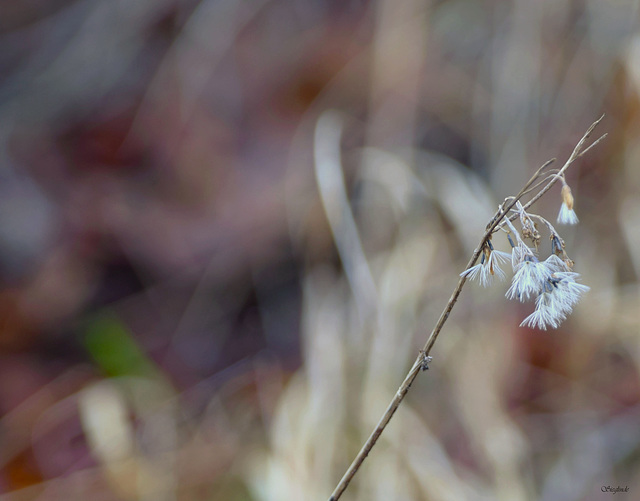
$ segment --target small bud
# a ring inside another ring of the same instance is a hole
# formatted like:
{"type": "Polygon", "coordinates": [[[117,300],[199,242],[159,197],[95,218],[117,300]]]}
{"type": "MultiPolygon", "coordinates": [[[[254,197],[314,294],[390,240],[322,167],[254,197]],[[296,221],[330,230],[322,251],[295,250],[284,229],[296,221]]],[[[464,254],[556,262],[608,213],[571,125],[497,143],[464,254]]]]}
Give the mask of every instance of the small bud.
{"type": "Polygon", "coordinates": [[[566,184],[564,184],[564,185],[561,192],[562,199],[564,204],[566,204],[566,205],[569,210],[573,210],[574,200],[570,187],[566,184]]]}
{"type": "Polygon", "coordinates": [[[573,209],[574,199],[570,187],[566,184],[564,184],[561,192],[562,200],[562,204],[557,218],[557,222],[561,224],[568,224],[573,225],[579,222],[578,218],[573,209]]]}

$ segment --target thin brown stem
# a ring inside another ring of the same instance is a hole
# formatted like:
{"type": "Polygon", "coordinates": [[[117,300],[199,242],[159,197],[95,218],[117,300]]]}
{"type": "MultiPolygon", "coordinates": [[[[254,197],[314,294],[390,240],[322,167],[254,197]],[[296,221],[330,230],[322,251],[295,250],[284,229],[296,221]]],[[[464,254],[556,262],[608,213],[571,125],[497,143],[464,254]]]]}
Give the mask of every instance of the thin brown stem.
{"type": "Polygon", "coordinates": [[[548,175],[531,187],[524,192],[523,195],[526,195],[533,191],[537,190],[536,189],[555,177],[559,177],[558,176],[557,169],[555,173],[550,173],[550,174],[547,172],[548,175]]]}
{"type": "MultiPolygon", "coordinates": [[[[548,192],[559,179],[561,179],[565,172],[571,164],[590,150],[607,136],[606,132],[585,149],[581,150],[584,144],[595,128],[605,116],[603,115],[592,124],[573,150],[569,158],[555,176],[528,202],[524,204],[523,209],[526,210],[534,204],[548,192]]],[[[512,221],[518,217],[518,214],[509,215],[509,220],[512,221]]],[[[500,229],[506,224],[503,222],[497,226],[496,230],[500,229]]],[[[543,169],[541,168],[536,172],[538,173],[543,169]]]]}
{"type": "MultiPolygon", "coordinates": [[[[380,420],[334,490],[328,501],[337,501],[342,495],[383,432],[408,392],[413,382],[428,361],[428,357],[462,290],[467,278],[464,274],[460,279],[426,342],[380,420]]],[[[509,203],[505,208],[502,204],[488,225],[480,241],[465,269],[468,269],[474,265],[493,233],[506,224],[502,221],[507,217],[511,220],[519,215],[507,216],[523,195],[529,192],[545,168],[556,159],[552,159],[539,168],[515,197],[508,197],[509,203]]],[[[525,209],[531,206],[547,192],[572,163],[604,138],[606,134],[597,140],[585,150],[581,149],[593,130],[604,116],[594,122],[576,146],[565,164],[530,202],[524,205],[525,209]]]]}

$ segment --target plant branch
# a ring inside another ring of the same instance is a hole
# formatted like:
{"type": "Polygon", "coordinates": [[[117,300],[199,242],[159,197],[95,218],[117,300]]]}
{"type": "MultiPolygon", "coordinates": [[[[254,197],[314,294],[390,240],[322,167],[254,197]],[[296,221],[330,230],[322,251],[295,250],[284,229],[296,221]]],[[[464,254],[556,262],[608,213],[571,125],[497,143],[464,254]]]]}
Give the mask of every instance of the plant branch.
{"type": "MultiPolygon", "coordinates": [[[[342,495],[381,435],[405,397],[420,371],[426,369],[430,353],[460,294],[467,279],[466,275],[462,275],[426,342],[383,415],[363,446],[330,496],[329,501],[337,501],[342,495]]],[[[534,174],[515,197],[508,197],[509,202],[506,207],[502,204],[488,225],[479,243],[465,269],[469,269],[474,265],[493,233],[504,226],[505,216],[512,220],[516,218],[517,214],[507,216],[511,210],[525,194],[529,192],[543,171],[556,159],[552,159],[541,166],[534,174]]],[[[564,173],[570,165],[603,139],[606,135],[602,136],[585,149],[581,149],[592,132],[604,117],[604,115],[591,125],[576,146],[566,163],[553,177],[523,208],[528,208],[541,198],[555,183],[564,173]]]]}
{"type": "MultiPolygon", "coordinates": [[[[572,163],[585,154],[606,137],[606,133],[601,136],[585,149],[583,151],[582,148],[589,137],[597,125],[601,122],[605,115],[603,115],[592,124],[577,144],[572,153],[561,169],[552,178],[532,199],[523,206],[524,210],[528,209],[547,193],[556,182],[562,177],[564,173],[572,163]]],[[[512,221],[518,217],[518,214],[509,215],[509,221],[512,221]]],[[[499,225],[497,225],[496,231],[502,228],[506,224],[503,222],[499,225]]],[[[537,174],[545,167],[543,166],[542,168],[538,169],[537,174]]]]}

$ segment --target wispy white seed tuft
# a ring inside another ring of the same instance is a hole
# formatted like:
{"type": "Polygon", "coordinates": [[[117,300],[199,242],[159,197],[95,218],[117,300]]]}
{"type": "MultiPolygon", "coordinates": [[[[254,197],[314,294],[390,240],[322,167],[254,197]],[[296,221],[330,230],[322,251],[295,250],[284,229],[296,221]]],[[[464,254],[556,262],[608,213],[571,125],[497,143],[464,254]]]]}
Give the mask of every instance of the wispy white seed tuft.
{"type": "Polygon", "coordinates": [[[511,260],[513,271],[516,272],[521,264],[526,260],[537,260],[534,251],[529,247],[521,240],[520,240],[517,246],[512,249],[511,260]]]}
{"type": "Polygon", "coordinates": [[[573,225],[578,224],[579,220],[574,210],[570,208],[563,202],[556,221],[560,224],[566,224],[573,225]]]}
{"type": "Polygon", "coordinates": [[[506,298],[519,300],[523,302],[538,295],[542,290],[546,281],[550,278],[552,273],[544,263],[542,263],[534,256],[527,255],[521,263],[517,264],[516,271],[512,280],[512,283],[506,294],[506,298]]]}
{"type": "Polygon", "coordinates": [[[553,254],[547,258],[544,262],[545,266],[553,273],[558,272],[569,272],[570,269],[567,263],[557,255],[553,254]]]}
{"type": "Polygon", "coordinates": [[[520,326],[523,327],[537,328],[543,330],[547,330],[548,327],[557,328],[560,321],[557,316],[553,314],[552,310],[545,308],[536,308],[533,313],[526,317],[520,326]]]}
{"type": "Polygon", "coordinates": [[[572,312],[573,308],[584,293],[591,289],[587,286],[575,281],[579,277],[579,273],[567,272],[558,272],[553,274],[549,280],[544,283],[543,289],[536,299],[536,307],[534,312],[526,318],[520,325],[546,330],[548,327],[557,328],[560,324],[572,312]]]}
{"type": "Polygon", "coordinates": [[[491,286],[494,276],[501,280],[505,279],[506,275],[501,266],[509,261],[511,257],[510,254],[500,251],[492,250],[488,252],[488,258],[486,252],[484,255],[481,263],[473,266],[460,274],[460,276],[465,276],[471,280],[477,280],[481,286],[486,287],[491,286]]]}

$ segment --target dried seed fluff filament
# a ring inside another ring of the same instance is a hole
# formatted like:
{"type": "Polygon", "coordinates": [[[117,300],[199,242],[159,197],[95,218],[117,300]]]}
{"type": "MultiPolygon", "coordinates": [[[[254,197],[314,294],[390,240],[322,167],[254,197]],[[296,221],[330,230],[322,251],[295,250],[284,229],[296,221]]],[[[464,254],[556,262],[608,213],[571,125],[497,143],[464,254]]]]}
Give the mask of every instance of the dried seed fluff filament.
{"type": "Polygon", "coordinates": [[[563,202],[567,207],[569,210],[573,210],[574,200],[571,190],[568,184],[564,184],[561,191],[561,194],[563,202]]]}

